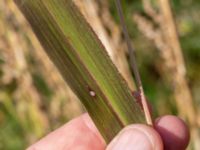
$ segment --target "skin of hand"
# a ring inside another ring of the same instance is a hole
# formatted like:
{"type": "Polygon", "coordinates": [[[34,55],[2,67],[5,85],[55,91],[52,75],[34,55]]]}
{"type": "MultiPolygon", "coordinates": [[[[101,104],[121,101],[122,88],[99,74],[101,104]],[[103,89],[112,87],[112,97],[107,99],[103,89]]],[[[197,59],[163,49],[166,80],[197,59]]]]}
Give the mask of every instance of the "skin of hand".
{"type": "Polygon", "coordinates": [[[189,131],[187,126],[182,120],[177,117],[169,115],[158,118],[154,123],[154,128],[143,124],[136,124],[130,125],[126,127],[112,140],[110,144],[106,145],[105,141],[103,139],[87,113],[72,120],[63,126],[56,130],[52,132],[48,135],[39,141],[28,148],[27,150],[185,150],[189,142],[189,131]]]}

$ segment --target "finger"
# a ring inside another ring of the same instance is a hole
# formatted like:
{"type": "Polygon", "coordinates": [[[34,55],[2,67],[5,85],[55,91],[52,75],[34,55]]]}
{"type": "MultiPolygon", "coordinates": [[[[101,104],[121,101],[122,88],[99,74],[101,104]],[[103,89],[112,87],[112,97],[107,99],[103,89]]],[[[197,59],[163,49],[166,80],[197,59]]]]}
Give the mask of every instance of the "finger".
{"type": "Polygon", "coordinates": [[[155,128],[159,134],[160,134],[163,141],[165,150],[185,150],[189,142],[190,137],[189,132],[189,130],[185,123],[179,118],[174,116],[169,115],[161,117],[155,121],[155,128]]]}
{"type": "Polygon", "coordinates": [[[139,124],[135,124],[127,127],[120,132],[108,146],[106,150],[163,150],[163,146],[161,138],[159,134],[152,128],[146,125],[139,124]]]}
{"type": "Polygon", "coordinates": [[[74,119],[65,125],[51,133],[45,137],[35,144],[28,148],[28,150],[78,150],[101,150],[105,149],[105,145],[106,145],[96,128],[92,121],[88,115],[89,114],[85,114],[81,116],[75,119],[74,119]]]}

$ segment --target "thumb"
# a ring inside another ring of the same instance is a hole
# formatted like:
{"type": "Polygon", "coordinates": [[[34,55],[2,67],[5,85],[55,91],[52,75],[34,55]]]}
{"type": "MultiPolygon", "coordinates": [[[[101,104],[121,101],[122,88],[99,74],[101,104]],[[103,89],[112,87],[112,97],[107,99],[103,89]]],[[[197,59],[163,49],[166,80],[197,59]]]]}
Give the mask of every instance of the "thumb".
{"type": "Polygon", "coordinates": [[[146,125],[138,124],[133,124],[135,125],[131,125],[123,129],[111,142],[108,146],[106,150],[163,150],[163,146],[161,138],[159,134],[152,128],[146,125]]]}

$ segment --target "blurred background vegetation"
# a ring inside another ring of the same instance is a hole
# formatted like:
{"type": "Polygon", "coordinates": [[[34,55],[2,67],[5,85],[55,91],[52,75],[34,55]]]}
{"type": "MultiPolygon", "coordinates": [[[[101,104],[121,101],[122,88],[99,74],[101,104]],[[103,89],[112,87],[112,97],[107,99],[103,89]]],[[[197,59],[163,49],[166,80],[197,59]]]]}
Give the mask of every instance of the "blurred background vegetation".
{"type": "MultiPolygon", "coordinates": [[[[13,0],[1,0],[0,3],[0,149],[5,150],[17,150],[24,149],[49,132],[65,123],[69,120],[79,115],[85,111],[77,98],[63,80],[54,66],[43,51],[39,43],[32,32],[28,24],[13,2],[13,0]]],[[[200,150],[200,112],[199,108],[200,102],[200,4],[198,0],[171,0],[171,5],[175,20],[180,42],[169,35],[167,31],[171,29],[169,18],[165,18],[165,10],[162,6],[162,0],[152,0],[150,4],[148,0],[123,0],[122,2],[128,29],[132,39],[133,45],[136,50],[137,59],[146,95],[153,105],[154,117],[166,114],[173,114],[178,115],[189,124],[191,131],[191,142],[188,149],[200,150]]],[[[111,58],[127,81],[131,89],[135,89],[133,79],[128,64],[128,56],[124,39],[121,30],[114,0],[74,0],[105,46],[111,58]]]]}

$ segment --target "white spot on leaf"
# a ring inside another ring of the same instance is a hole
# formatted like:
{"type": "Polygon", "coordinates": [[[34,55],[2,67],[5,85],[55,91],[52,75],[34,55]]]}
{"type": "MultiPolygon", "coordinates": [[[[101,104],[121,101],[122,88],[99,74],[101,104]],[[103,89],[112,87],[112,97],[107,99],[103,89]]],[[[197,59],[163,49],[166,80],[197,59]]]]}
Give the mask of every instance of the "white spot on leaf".
{"type": "Polygon", "coordinates": [[[97,94],[93,91],[91,91],[89,92],[90,96],[95,97],[96,95],[97,94]]]}

